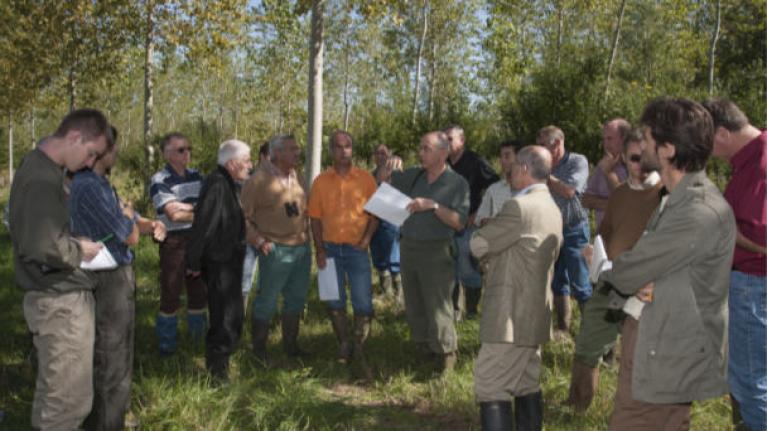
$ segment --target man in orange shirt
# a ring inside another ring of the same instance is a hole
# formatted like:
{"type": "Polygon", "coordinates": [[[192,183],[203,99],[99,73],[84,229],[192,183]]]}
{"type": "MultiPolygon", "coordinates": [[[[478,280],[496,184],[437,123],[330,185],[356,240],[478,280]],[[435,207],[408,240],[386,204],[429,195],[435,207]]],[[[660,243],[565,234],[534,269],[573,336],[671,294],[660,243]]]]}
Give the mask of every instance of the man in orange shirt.
{"type": "Polygon", "coordinates": [[[364,205],[377,189],[375,180],[369,172],[353,166],[352,159],[353,138],[346,131],[336,131],[331,135],[330,148],[333,160],[333,166],[318,176],[313,183],[308,206],[316,252],[317,268],[325,269],[328,258],[333,258],[336,267],[339,289],[339,300],[327,302],[330,319],[339,344],[338,361],[347,363],[353,354],[367,370],[362,352],[362,347],[370,329],[370,322],[373,312],[372,300],[371,269],[368,250],[371,238],[378,226],[378,220],[364,211],[364,205]],[[346,301],[345,279],[349,280],[352,305],[355,317],[354,344],[350,344],[347,334],[346,301]]]}

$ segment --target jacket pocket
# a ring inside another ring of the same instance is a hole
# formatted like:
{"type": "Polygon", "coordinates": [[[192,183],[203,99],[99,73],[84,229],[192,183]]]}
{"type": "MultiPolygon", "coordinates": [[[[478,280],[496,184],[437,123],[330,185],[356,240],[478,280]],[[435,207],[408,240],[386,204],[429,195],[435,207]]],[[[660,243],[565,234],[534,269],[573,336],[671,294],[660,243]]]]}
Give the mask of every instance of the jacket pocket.
{"type": "Polygon", "coordinates": [[[647,351],[650,377],[653,385],[658,392],[663,393],[694,395],[702,381],[706,379],[710,373],[709,366],[712,359],[713,351],[706,336],[701,335],[686,337],[671,337],[661,340],[647,351]]]}

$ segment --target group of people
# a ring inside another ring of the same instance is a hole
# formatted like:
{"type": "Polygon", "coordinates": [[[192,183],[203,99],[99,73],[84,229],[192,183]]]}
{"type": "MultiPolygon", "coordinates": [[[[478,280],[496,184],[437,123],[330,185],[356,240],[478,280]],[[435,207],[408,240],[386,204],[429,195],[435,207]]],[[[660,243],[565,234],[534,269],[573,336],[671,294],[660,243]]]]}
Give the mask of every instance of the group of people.
{"type": "Polygon", "coordinates": [[[255,262],[259,271],[249,315],[253,356],[266,366],[269,362],[267,342],[281,295],[282,348],[289,357],[304,357],[310,354],[297,343],[311,279],[312,259],[319,270],[335,264],[339,298],[325,302],[329,322],[338,342],[337,361],[357,365],[368,380],[374,375],[363,353],[374,315],[372,283],[374,268],[383,290],[403,306],[411,340],[423,356],[443,372],[454,368],[459,344],[454,321],[465,311],[466,318],[480,317],[480,348],[474,371],[474,389],[484,430],[542,430],[541,351],[553,332],[569,335],[572,295],[581,310],[581,324],[576,339],[568,402],[577,411],[588,409],[598,384],[598,362],[612,353],[618,334],[622,335],[619,380],[609,429],[688,429],[691,402],[730,393],[735,423],[753,430],[767,429],[767,266],[766,255],[767,203],[767,132],[757,130],[731,101],[715,99],[701,104],[684,99],[662,98],[648,103],[636,129],[623,119],[608,120],[603,129],[604,155],[590,175],[587,157],[566,150],[563,130],[553,125],[540,129],[532,146],[511,139],[498,148],[502,176],[467,146],[459,125],[422,135],[417,150],[419,165],[407,169],[385,144],[374,148],[376,167],[371,173],[354,164],[354,138],[346,131],[333,131],[328,142],[333,164],[307,187],[297,169],[302,151],[292,135],[276,136],[260,148],[258,165],[254,167],[249,144],[231,139],[219,145],[216,169],[204,176],[189,167],[192,150],[189,138],[173,132],[159,142],[166,165],[151,178],[150,196],[158,217],[144,218],[120,197],[107,178],[118,157],[117,131],[98,110],[71,111],[54,132],[25,157],[14,178],[9,203],[16,283],[25,290],[24,313],[39,359],[31,426],[40,429],[75,429],[84,422],[88,429],[122,429],[129,404],[132,373],[135,282],[130,248],[144,233],[160,244],[160,305],[155,324],[159,355],[176,354],[181,290],[186,288],[186,325],[192,342],[205,342],[206,368],[217,381],[228,380],[229,359],[239,344],[255,262]],[[365,205],[383,181],[409,197],[410,215],[400,227],[365,212],[365,205]],[[612,266],[590,280],[589,209],[596,210],[597,227],[612,266]],[[711,155],[731,162],[733,173],[724,195],[708,180],[704,168],[711,155]],[[87,264],[106,253],[115,263],[96,268],[87,264]],[[346,315],[349,301],[354,319],[346,315]]]}

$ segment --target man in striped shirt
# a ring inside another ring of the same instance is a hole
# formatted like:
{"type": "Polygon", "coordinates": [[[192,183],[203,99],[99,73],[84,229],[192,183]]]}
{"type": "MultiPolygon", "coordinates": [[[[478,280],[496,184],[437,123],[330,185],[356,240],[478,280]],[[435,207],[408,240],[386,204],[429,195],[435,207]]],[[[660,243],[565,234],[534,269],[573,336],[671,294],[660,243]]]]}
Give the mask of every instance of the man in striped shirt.
{"type": "Polygon", "coordinates": [[[198,171],[188,168],[192,149],[189,141],[182,133],[170,133],[161,140],[160,147],[167,164],[151,178],[150,196],[160,219],[167,227],[167,238],[160,246],[160,309],[156,321],[156,332],[159,342],[160,355],[171,355],[176,351],[177,329],[177,311],[180,306],[180,295],[182,286],[186,284],[187,296],[187,322],[190,335],[195,342],[201,342],[205,333],[207,297],[205,284],[200,277],[194,278],[186,275],[185,251],[191,230],[195,207],[203,179],[198,171]]]}

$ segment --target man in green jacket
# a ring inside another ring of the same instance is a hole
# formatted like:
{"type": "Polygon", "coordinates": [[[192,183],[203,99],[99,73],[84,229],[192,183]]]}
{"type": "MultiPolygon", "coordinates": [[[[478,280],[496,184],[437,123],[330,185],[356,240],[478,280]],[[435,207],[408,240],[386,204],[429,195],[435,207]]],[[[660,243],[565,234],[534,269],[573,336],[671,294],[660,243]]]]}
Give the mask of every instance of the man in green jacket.
{"type": "MultiPolygon", "coordinates": [[[[670,430],[689,429],[691,402],[727,394],[727,297],[736,230],[733,212],[715,185],[707,178],[704,168],[712,150],[714,131],[711,116],[700,104],[684,99],[661,98],[650,103],[645,109],[641,119],[647,144],[642,159],[646,166],[657,165],[667,193],[647,224],[645,232],[633,248],[615,258],[612,270],[601,273],[600,283],[610,283],[621,296],[637,295],[643,304],[642,309],[630,312],[624,323],[620,373],[613,414],[610,423],[610,430],[670,430]]],[[[619,295],[614,295],[615,307],[622,307],[619,295]]]]}
{"type": "Polygon", "coordinates": [[[81,262],[92,260],[104,245],[86,239],[73,237],[70,232],[70,220],[63,181],[65,171],[74,172],[92,165],[106,150],[108,136],[111,132],[106,118],[98,110],[85,109],[72,112],[65,117],[53,135],[45,140],[25,157],[14,178],[9,199],[11,235],[14,254],[14,271],[16,283],[25,291],[23,311],[38,354],[38,371],[31,420],[32,428],[43,430],[66,430],[77,429],[90,410],[93,396],[92,370],[95,329],[93,283],[80,267],[81,262]]]}

